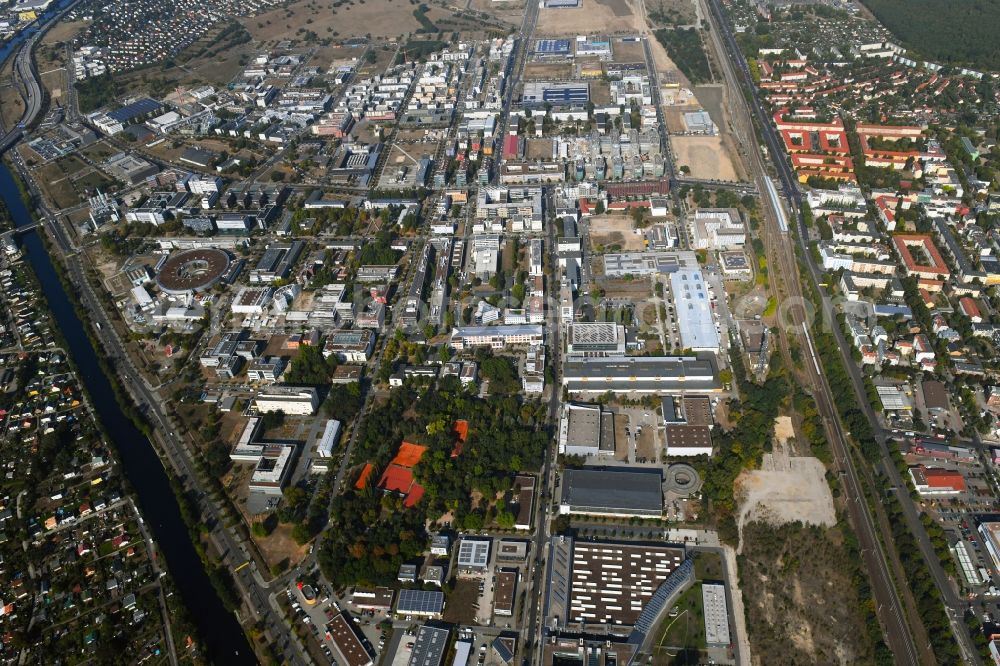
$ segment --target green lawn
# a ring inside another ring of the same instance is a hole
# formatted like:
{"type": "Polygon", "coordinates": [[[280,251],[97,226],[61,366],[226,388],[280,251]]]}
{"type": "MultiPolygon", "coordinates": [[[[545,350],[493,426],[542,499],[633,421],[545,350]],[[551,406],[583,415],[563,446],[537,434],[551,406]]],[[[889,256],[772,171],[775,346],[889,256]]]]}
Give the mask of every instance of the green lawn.
{"type": "Polygon", "coordinates": [[[723,565],[722,557],[714,553],[699,552],[696,556],[695,563],[695,579],[699,581],[720,581],[724,580],[723,565]]]}
{"type": "Polygon", "coordinates": [[[653,647],[653,664],[657,666],[662,665],[697,664],[702,662],[706,645],[703,604],[701,584],[703,580],[723,580],[722,561],[718,555],[707,553],[698,553],[695,560],[695,583],[679,597],[675,604],[679,613],[674,617],[666,616],[654,633],[656,637],[653,647]]]}

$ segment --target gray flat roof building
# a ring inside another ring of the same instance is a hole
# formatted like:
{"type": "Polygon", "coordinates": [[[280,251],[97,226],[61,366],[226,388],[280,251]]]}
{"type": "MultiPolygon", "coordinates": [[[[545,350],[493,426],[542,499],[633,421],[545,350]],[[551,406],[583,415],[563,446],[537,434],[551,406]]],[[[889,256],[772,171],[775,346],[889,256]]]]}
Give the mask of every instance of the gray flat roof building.
{"type": "Polygon", "coordinates": [[[710,647],[722,647],[730,645],[730,636],[726,595],[724,584],[702,583],[702,589],[706,644],[710,647]]]}
{"type": "Polygon", "coordinates": [[[559,438],[559,452],[567,455],[582,456],[615,455],[614,413],[603,409],[599,404],[570,404],[565,405],[560,423],[559,438]]]}
{"type": "Polygon", "coordinates": [[[636,276],[671,273],[680,269],[681,261],[676,253],[637,252],[633,253],[609,254],[604,255],[604,271],[606,276],[614,278],[630,275],[636,276]]]}
{"type": "Polygon", "coordinates": [[[559,513],[566,514],[573,513],[603,515],[660,517],[663,508],[662,489],[662,477],[660,472],[619,467],[606,469],[589,468],[579,469],[566,469],[563,475],[562,494],[559,513]]]}
{"type": "Polygon", "coordinates": [[[687,560],[685,546],[662,543],[583,541],[556,535],[550,542],[550,556],[548,560],[545,618],[546,625],[564,628],[571,624],[575,630],[580,625],[619,625],[640,627],[646,606],[654,606],[649,610],[658,611],[657,604],[662,602],[660,589],[687,560]]]}
{"type": "Polygon", "coordinates": [[[609,391],[625,393],[636,392],[649,392],[681,394],[687,392],[705,393],[722,390],[717,370],[712,360],[688,356],[684,357],[639,357],[589,358],[567,361],[563,370],[563,384],[570,392],[590,392],[603,393],[609,391]]]}
{"type": "Polygon", "coordinates": [[[625,326],[610,322],[581,322],[568,325],[567,350],[568,355],[585,356],[624,355],[626,347],[625,326]]]}
{"type": "Polygon", "coordinates": [[[684,348],[696,351],[718,351],[720,344],[720,336],[714,321],[710,298],[700,269],[684,268],[670,275],[671,290],[676,308],[678,326],[682,344],[684,348]]]}
{"type": "Polygon", "coordinates": [[[457,560],[457,566],[461,569],[471,569],[482,570],[488,568],[491,544],[491,539],[472,539],[466,538],[459,541],[459,548],[457,560]]]}

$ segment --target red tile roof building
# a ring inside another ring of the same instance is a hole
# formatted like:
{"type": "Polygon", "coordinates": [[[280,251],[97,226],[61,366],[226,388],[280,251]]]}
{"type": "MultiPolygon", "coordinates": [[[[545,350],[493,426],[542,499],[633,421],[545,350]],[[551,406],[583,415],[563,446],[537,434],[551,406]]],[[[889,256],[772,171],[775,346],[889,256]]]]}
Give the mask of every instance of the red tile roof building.
{"type": "Polygon", "coordinates": [[[929,468],[922,465],[910,468],[909,472],[916,488],[921,495],[948,495],[963,492],[967,489],[965,480],[961,473],[957,471],[938,468],[929,468]]]}
{"type": "Polygon", "coordinates": [[[907,275],[930,279],[950,277],[950,272],[944,260],[929,235],[917,234],[897,234],[892,238],[907,275]],[[928,263],[920,263],[914,257],[912,251],[914,247],[921,249],[928,263]]]}

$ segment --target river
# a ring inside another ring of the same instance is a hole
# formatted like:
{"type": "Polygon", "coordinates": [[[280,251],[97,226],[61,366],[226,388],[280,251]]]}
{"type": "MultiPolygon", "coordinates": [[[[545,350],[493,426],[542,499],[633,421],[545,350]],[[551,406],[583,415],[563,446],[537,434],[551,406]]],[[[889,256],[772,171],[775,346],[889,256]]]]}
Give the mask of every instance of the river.
{"type": "MultiPolygon", "coordinates": [[[[68,345],[70,354],[88,391],[102,425],[113,441],[123,470],[133,489],[143,515],[152,531],[167,568],[192,619],[198,628],[202,647],[212,662],[220,664],[255,664],[256,660],[243,632],[234,615],[226,610],[209,581],[191,541],[167,475],[151,443],[122,412],[114,396],[110,382],[97,360],[102,351],[94,348],[86,331],[59,279],[51,259],[36,230],[23,234],[22,247],[38,279],[57,326],[68,345]]],[[[33,219],[26,207],[16,183],[6,164],[0,162],[0,195],[17,227],[31,225],[33,219]]],[[[7,44],[0,51],[0,63],[13,52],[15,44],[7,44]]],[[[174,633],[175,641],[183,638],[174,633]]]]}

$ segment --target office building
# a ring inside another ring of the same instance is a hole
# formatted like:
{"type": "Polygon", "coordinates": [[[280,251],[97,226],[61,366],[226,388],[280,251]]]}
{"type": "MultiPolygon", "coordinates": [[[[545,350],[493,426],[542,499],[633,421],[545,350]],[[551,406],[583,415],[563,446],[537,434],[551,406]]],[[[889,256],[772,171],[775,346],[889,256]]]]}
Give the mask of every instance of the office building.
{"type": "Polygon", "coordinates": [[[491,539],[465,538],[459,541],[458,552],[456,563],[459,570],[464,571],[485,571],[489,564],[491,545],[491,539]]]}
{"type": "Polygon", "coordinates": [[[610,391],[617,393],[668,393],[679,394],[687,392],[707,393],[721,390],[718,373],[712,361],[693,357],[613,357],[609,358],[588,358],[565,361],[563,372],[563,385],[571,392],[584,393],[603,393],[610,391]]]}
{"type": "Polygon", "coordinates": [[[707,583],[702,583],[702,593],[706,643],[707,647],[728,647],[730,643],[730,635],[728,617],[728,610],[725,587],[721,584],[707,583]]]}
{"type": "Polygon", "coordinates": [[[581,322],[568,325],[567,346],[567,356],[603,356],[624,355],[626,348],[626,341],[625,326],[609,322],[581,322]]]}
{"type": "Polygon", "coordinates": [[[314,415],[319,405],[318,395],[315,387],[289,386],[272,386],[258,392],[254,399],[254,405],[258,413],[265,413],[269,411],[280,411],[292,415],[314,415]]]}

